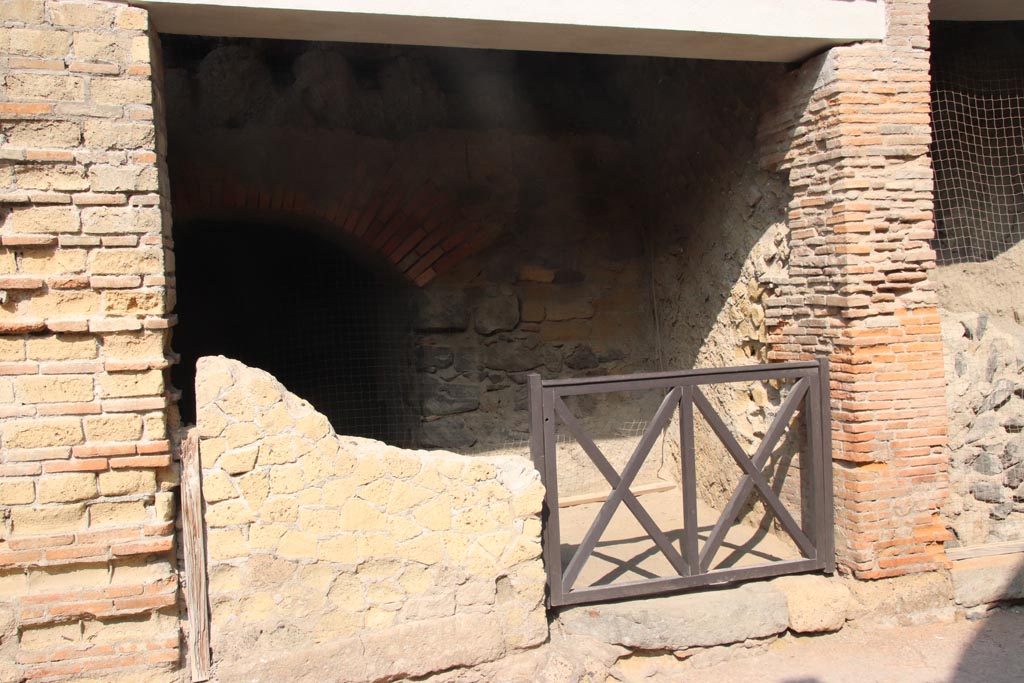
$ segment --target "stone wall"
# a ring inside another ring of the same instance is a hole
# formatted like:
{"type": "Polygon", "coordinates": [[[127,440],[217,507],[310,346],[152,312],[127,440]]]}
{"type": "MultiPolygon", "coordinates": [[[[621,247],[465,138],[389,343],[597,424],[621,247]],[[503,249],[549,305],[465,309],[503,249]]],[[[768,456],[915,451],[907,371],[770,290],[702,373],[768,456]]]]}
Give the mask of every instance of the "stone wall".
{"type": "Polygon", "coordinates": [[[111,680],[159,680],[176,675],[179,641],[176,576],[173,559],[176,472],[172,465],[164,375],[168,314],[167,271],[174,267],[167,251],[166,178],[159,160],[163,144],[151,52],[154,42],[145,11],[112,2],[11,0],[0,3],[0,442],[0,681],[65,679],[80,674],[111,680]]]}
{"type": "Polygon", "coordinates": [[[529,461],[512,457],[473,458],[441,452],[405,451],[375,441],[336,435],[325,417],[266,373],[218,356],[201,359],[197,373],[198,424],[209,563],[213,655],[219,681],[320,680],[328,669],[331,680],[358,681],[410,677],[487,662],[539,644],[547,638],[539,512],[544,491],[529,461]],[[307,666],[310,658],[330,665],[307,666]]]}
{"type": "Polygon", "coordinates": [[[889,29],[885,42],[835,48],[803,65],[779,91],[775,112],[762,124],[762,159],[765,167],[786,172],[793,192],[788,219],[789,273],[766,303],[770,360],[790,360],[828,353],[832,361],[833,445],[838,555],[842,565],[860,577],[876,578],[943,566],[943,542],[950,536],[938,513],[947,496],[946,418],[940,321],[929,273],[935,266],[935,254],[928,244],[934,233],[930,161],[928,0],[891,0],[886,3],[889,29]]]}

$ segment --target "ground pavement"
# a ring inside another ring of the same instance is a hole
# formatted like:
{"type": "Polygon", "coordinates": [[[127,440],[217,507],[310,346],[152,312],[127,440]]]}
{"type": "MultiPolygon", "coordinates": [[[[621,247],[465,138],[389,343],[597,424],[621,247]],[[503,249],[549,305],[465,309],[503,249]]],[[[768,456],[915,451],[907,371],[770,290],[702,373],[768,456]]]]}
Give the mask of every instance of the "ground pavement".
{"type": "Polygon", "coordinates": [[[715,665],[646,679],[660,683],[728,683],[732,681],[747,683],[1024,683],[1024,605],[990,611],[987,617],[979,620],[894,628],[866,628],[849,625],[839,633],[815,637],[785,637],[776,642],[764,653],[752,654],[715,665]]]}

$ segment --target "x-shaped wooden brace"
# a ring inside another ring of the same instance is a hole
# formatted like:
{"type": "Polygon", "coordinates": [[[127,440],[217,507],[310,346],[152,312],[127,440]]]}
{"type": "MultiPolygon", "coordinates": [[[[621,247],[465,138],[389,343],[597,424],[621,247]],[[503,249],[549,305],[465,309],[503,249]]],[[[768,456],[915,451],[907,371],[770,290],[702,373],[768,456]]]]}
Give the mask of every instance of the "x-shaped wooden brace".
{"type": "Polygon", "coordinates": [[[761,497],[795,542],[805,557],[813,558],[816,552],[811,542],[769,485],[762,471],[763,467],[809,388],[809,380],[803,377],[793,387],[752,458],[747,455],[699,388],[693,386],[693,401],[712,429],[737,463],[745,473],[712,531],[700,554],[700,572],[707,572],[714,557],[749,496],[752,487],[756,486],[761,497]]]}
{"type": "Polygon", "coordinates": [[[563,591],[570,592],[584,566],[611,520],[619,504],[624,503],[681,577],[690,574],[690,568],[629,488],[640,470],[656,440],[659,433],[669,421],[680,399],[681,393],[679,388],[675,388],[666,396],[626,464],[621,474],[617,473],[559,396],[555,398],[554,410],[602,474],[613,488],[563,574],[563,591]]]}

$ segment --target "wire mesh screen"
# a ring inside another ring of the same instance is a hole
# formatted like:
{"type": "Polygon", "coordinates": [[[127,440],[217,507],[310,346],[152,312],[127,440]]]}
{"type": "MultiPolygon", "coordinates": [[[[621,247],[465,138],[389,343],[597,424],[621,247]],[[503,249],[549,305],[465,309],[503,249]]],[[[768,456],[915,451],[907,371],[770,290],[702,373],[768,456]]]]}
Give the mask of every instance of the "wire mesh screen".
{"type": "Polygon", "coordinates": [[[273,374],[291,393],[309,401],[316,409],[328,417],[338,434],[375,438],[397,446],[413,446],[419,424],[411,326],[411,298],[408,292],[379,278],[375,269],[354,259],[348,251],[300,230],[235,223],[181,223],[175,225],[179,324],[172,341],[183,360],[173,371],[174,384],[182,390],[181,415],[186,422],[194,420],[195,361],[203,355],[224,355],[273,374]]]}
{"type": "Polygon", "coordinates": [[[933,244],[941,264],[986,261],[1004,253],[1024,238],[1024,41],[1019,30],[981,28],[985,35],[939,24],[933,29],[932,88],[932,159],[934,168],[936,237],[933,244]]]}

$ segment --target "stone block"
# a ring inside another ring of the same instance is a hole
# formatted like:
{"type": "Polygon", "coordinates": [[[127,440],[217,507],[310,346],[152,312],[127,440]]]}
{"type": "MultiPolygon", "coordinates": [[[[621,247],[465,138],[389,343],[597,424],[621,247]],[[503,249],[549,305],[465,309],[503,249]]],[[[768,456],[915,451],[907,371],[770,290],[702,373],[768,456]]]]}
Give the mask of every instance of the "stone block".
{"type": "Polygon", "coordinates": [[[446,449],[453,450],[466,449],[476,443],[476,436],[468,427],[465,420],[459,417],[449,417],[423,423],[420,427],[420,443],[425,447],[435,447],[435,449],[446,449]]]}
{"type": "Polygon", "coordinates": [[[155,274],[163,273],[163,253],[160,249],[150,248],[134,248],[132,249],[102,249],[93,252],[89,264],[89,273],[93,275],[155,274]]]}
{"type": "Polygon", "coordinates": [[[89,508],[90,526],[105,526],[139,524],[149,520],[143,500],[136,501],[114,502],[94,503],[89,508]]]}
{"type": "Polygon", "coordinates": [[[91,473],[69,473],[48,475],[41,478],[38,484],[39,503],[63,503],[83,501],[97,496],[96,475],[91,473]]]}
{"type": "Polygon", "coordinates": [[[114,415],[86,416],[83,421],[87,438],[91,441],[107,442],[116,441],[134,441],[141,438],[143,430],[143,421],[141,416],[136,414],[118,414],[114,415]]]}
{"type": "Polygon", "coordinates": [[[37,0],[0,0],[0,15],[11,21],[17,21],[32,24],[42,23],[43,19],[43,4],[37,0]]]}
{"type": "Polygon", "coordinates": [[[35,501],[35,486],[33,480],[29,479],[8,479],[6,480],[0,480],[0,505],[21,505],[30,504],[35,501]]]}
{"type": "Polygon", "coordinates": [[[209,528],[245,525],[253,521],[254,517],[248,505],[240,499],[234,499],[208,505],[204,514],[204,518],[209,528]]]}
{"type": "Polygon", "coordinates": [[[1020,553],[1007,554],[954,561],[950,574],[952,582],[954,599],[960,607],[968,608],[1008,600],[1018,600],[1024,598],[1024,564],[1020,553]]]}
{"type": "Polygon", "coordinates": [[[97,354],[97,341],[95,337],[82,335],[62,335],[58,335],[30,338],[27,342],[27,355],[34,360],[84,360],[96,358],[97,354]]]}
{"type": "MultiPolygon", "coordinates": [[[[7,144],[13,147],[33,147],[56,148],[76,147],[80,144],[82,135],[81,127],[77,122],[67,121],[21,121],[3,127],[7,138],[7,144]]],[[[28,170],[33,167],[23,167],[18,169],[19,179],[23,171],[28,170]]]]}
{"type": "Polygon", "coordinates": [[[73,233],[79,230],[78,216],[73,208],[62,206],[35,206],[27,208],[14,207],[3,226],[14,233],[73,233]]]}
{"type": "Polygon", "coordinates": [[[2,426],[3,444],[5,448],[46,448],[64,446],[72,446],[80,444],[84,441],[84,437],[80,421],[76,418],[55,418],[51,419],[16,420],[7,422],[2,426]]]}
{"type": "Polygon", "coordinates": [[[100,394],[105,397],[128,397],[153,396],[162,394],[164,387],[163,373],[157,369],[148,371],[130,372],[98,375],[98,379],[100,394]]]}
{"type": "Polygon", "coordinates": [[[848,612],[848,619],[881,624],[909,625],[953,618],[952,585],[948,574],[944,572],[925,572],[892,578],[869,581],[850,580],[846,582],[851,594],[851,600],[848,612]]]}
{"type": "Polygon", "coordinates": [[[116,33],[75,32],[72,43],[76,60],[118,63],[125,61],[128,54],[129,40],[116,33]]]}
{"type": "Polygon", "coordinates": [[[65,31],[49,29],[13,28],[7,30],[8,50],[13,54],[46,59],[62,59],[68,53],[68,49],[71,43],[71,35],[65,31]]]}
{"type": "Polygon", "coordinates": [[[462,384],[451,382],[445,382],[433,377],[424,377],[422,389],[423,393],[422,408],[423,414],[427,416],[436,416],[449,415],[474,411],[480,407],[479,384],[462,384]]]}
{"type": "Polygon", "coordinates": [[[841,629],[845,622],[850,599],[849,589],[839,580],[817,575],[783,576],[770,582],[785,595],[788,607],[790,629],[798,633],[815,633],[835,631],[841,629]]]}
{"type": "Polygon", "coordinates": [[[19,73],[15,72],[7,75],[7,89],[8,97],[19,100],[32,101],[42,101],[81,102],[85,99],[84,81],[82,77],[25,72],[19,73]]]}
{"type": "Polygon", "coordinates": [[[27,508],[21,507],[11,508],[12,529],[14,534],[23,535],[46,535],[78,530],[84,528],[86,523],[85,505],[79,504],[27,508]]]}
{"type": "Polygon", "coordinates": [[[497,332],[513,330],[517,326],[520,317],[519,300],[515,293],[509,290],[495,290],[487,292],[477,303],[474,312],[474,329],[478,334],[489,335],[497,332]]]}
{"type": "Polygon", "coordinates": [[[468,300],[465,292],[457,290],[438,288],[428,288],[419,292],[419,300],[416,309],[416,315],[415,326],[417,330],[427,332],[462,331],[468,329],[469,319],[469,311],[468,300]]]}
{"type": "Polygon", "coordinates": [[[240,497],[231,479],[226,473],[219,471],[208,471],[203,473],[202,480],[202,492],[204,500],[209,504],[217,503],[221,501],[240,497]]]}
{"type": "Polygon", "coordinates": [[[562,610],[558,618],[567,634],[591,637],[603,643],[647,650],[679,650],[691,647],[710,647],[777,635],[787,629],[789,621],[786,597],[781,591],[766,583],[753,583],[732,588],[609,604],[575,607],[562,610]]]}
{"type": "Polygon", "coordinates": [[[282,557],[293,559],[312,559],[317,557],[317,546],[318,542],[315,536],[294,530],[290,530],[281,537],[277,547],[277,554],[282,557]]]}
{"type": "Polygon", "coordinates": [[[153,97],[152,85],[148,79],[116,78],[101,78],[92,78],[90,85],[90,92],[92,100],[99,104],[132,105],[148,105],[152,103],[153,97]]]}

